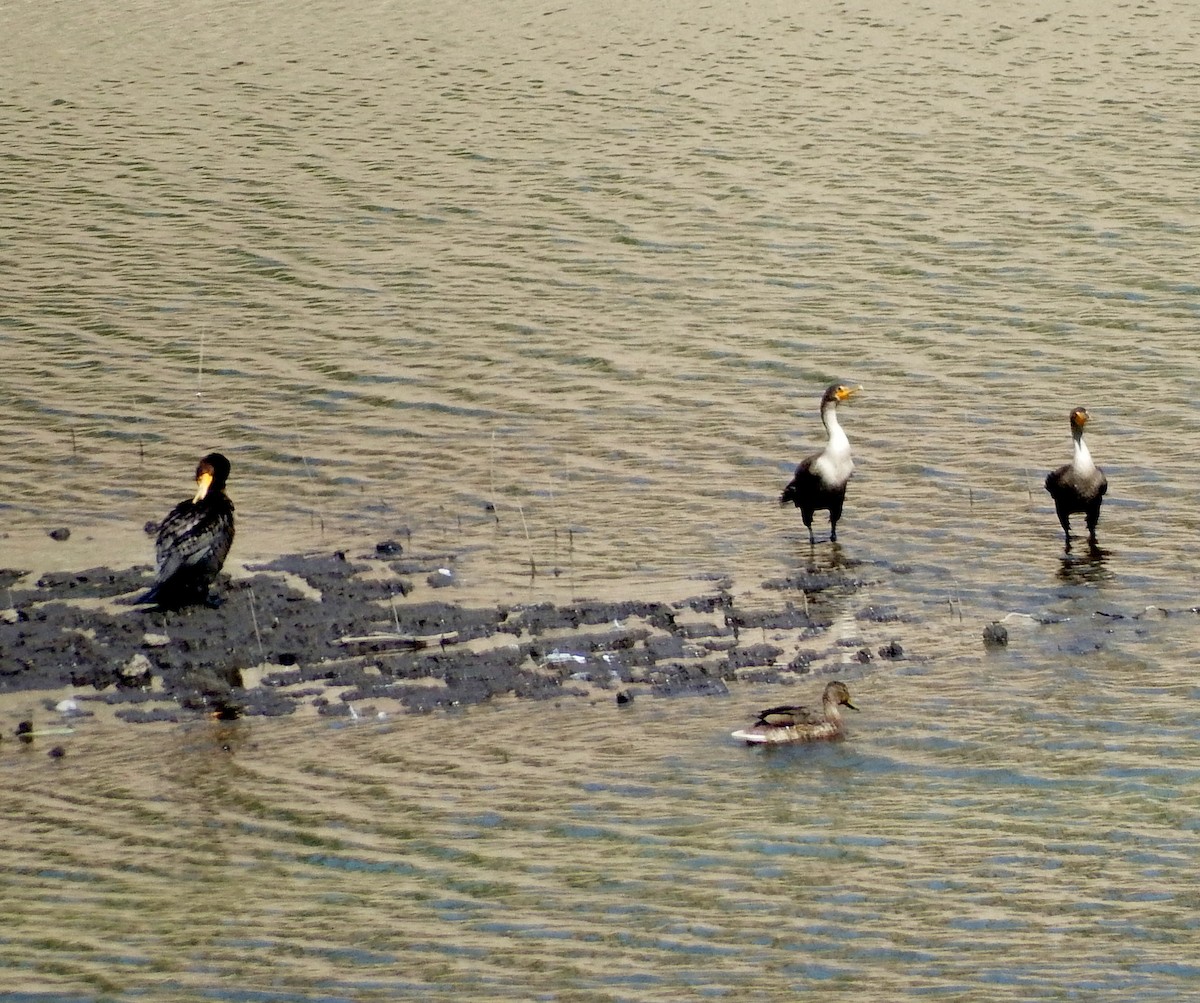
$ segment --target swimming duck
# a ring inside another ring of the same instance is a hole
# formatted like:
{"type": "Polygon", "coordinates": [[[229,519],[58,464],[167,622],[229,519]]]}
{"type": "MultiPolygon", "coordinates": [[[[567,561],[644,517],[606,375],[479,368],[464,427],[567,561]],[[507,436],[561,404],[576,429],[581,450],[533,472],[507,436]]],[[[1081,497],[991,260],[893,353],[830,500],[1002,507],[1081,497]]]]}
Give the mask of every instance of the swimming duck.
{"type": "Polygon", "coordinates": [[[830,541],[837,542],[836,526],[843,509],[847,483],[854,470],[849,441],[838,420],[836,406],[864,388],[854,388],[841,384],[834,384],[826,390],[821,400],[820,416],[829,437],[824,450],[805,458],[799,465],[792,480],[783,491],[780,500],[781,506],[790,503],[800,509],[805,527],[809,530],[810,544],[816,541],[811,527],[815,511],[829,510],[831,530],[830,541]]]}
{"type": "Polygon", "coordinates": [[[1104,474],[1094,463],[1083,438],[1084,430],[1089,418],[1087,410],[1079,406],[1069,413],[1074,449],[1072,462],[1062,466],[1047,475],[1045,486],[1054,499],[1057,515],[1064,531],[1066,551],[1071,551],[1070,518],[1071,513],[1085,512],[1090,545],[1096,546],[1096,529],[1104,496],[1107,490],[1107,480],[1104,474]]]}
{"type": "Polygon", "coordinates": [[[761,712],[754,724],[747,728],[733,732],[732,736],[751,744],[793,743],[841,738],[844,734],[844,724],[840,710],[843,705],[854,710],[858,709],[851,702],[847,687],[841,681],[832,681],[824,688],[821,711],[798,705],[773,707],[761,712]]]}
{"type": "Polygon", "coordinates": [[[190,604],[207,602],[209,589],[231,548],[234,536],[234,507],[224,490],[231,468],[229,460],[220,453],[210,453],[200,460],[196,470],[197,491],[192,499],[183,501],[173,508],[159,527],[156,542],[157,575],[154,584],[135,601],[174,608],[190,604]]]}

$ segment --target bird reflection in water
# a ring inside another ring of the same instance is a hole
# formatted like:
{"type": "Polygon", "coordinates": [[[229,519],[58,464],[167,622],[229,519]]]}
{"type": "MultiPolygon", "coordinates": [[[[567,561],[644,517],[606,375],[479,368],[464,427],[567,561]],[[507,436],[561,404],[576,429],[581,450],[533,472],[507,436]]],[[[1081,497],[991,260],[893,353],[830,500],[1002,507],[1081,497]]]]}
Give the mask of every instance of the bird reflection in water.
{"type": "Polygon", "coordinates": [[[1109,550],[1090,544],[1084,553],[1067,551],[1060,558],[1060,566],[1057,572],[1058,579],[1072,585],[1098,584],[1112,580],[1115,574],[1108,567],[1109,550]]]}
{"type": "Polygon", "coordinates": [[[811,573],[817,573],[833,571],[841,571],[852,565],[860,562],[846,558],[841,544],[832,541],[828,548],[822,548],[819,552],[811,543],[809,553],[807,557],[807,570],[811,573]]]}

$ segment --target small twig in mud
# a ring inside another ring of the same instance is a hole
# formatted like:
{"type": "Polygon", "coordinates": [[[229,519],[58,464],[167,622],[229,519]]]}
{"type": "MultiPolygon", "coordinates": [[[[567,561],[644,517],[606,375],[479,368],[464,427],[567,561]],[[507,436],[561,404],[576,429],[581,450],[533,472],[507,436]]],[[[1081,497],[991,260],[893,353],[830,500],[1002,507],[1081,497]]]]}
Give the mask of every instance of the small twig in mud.
{"type": "Polygon", "coordinates": [[[969,511],[973,513],[973,488],[969,487],[969,511]]]}
{"type": "Polygon", "coordinates": [[[252,621],[260,655],[260,661],[265,663],[266,658],[257,619],[255,598],[253,588],[249,588],[248,591],[252,621]]]}
{"type": "MultiPolygon", "coordinates": [[[[297,442],[297,448],[300,453],[303,466],[313,488],[313,493],[315,493],[316,478],[308,462],[305,454],[297,442]]],[[[318,506],[313,505],[310,520],[314,514],[319,525],[319,530],[322,538],[325,530],[323,516],[318,506]]]]}
{"type": "Polygon", "coordinates": [[[499,523],[499,511],[497,503],[497,496],[495,482],[495,460],[496,434],[493,429],[491,439],[489,457],[489,501],[495,521],[499,523]]]}
{"type": "Polygon", "coordinates": [[[568,560],[571,596],[575,596],[575,577],[574,554],[573,528],[568,527],[567,531],[568,535],[568,560]]]}
{"type": "Polygon", "coordinates": [[[531,579],[536,578],[536,564],[534,558],[531,538],[526,520],[524,515],[523,508],[520,503],[516,503],[518,511],[520,515],[529,551],[529,560],[531,572],[531,579]]]}
{"type": "Polygon", "coordinates": [[[389,587],[389,599],[397,634],[401,633],[401,629],[399,620],[397,607],[395,601],[395,593],[389,587]]]}
{"type": "Polygon", "coordinates": [[[72,457],[73,459],[77,458],[77,449],[76,434],[73,426],[69,428],[72,446],[72,457]]]}
{"type": "Polygon", "coordinates": [[[553,529],[553,542],[551,563],[552,567],[552,572],[556,577],[561,575],[559,548],[559,526],[561,522],[559,515],[553,483],[547,474],[547,493],[551,522],[553,529]]]}
{"type": "Polygon", "coordinates": [[[337,639],[338,644],[344,646],[355,646],[368,645],[374,648],[385,646],[396,646],[413,650],[420,650],[435,644],[445,647],[459,642],[460,638],[458,633],[422,636],[407,634],[394,634],[382,632],[363,635],[344,636],[337,639]]]}
{"type": "Polygon", "coordinates": [[[1034,499],[1031,485],[1029,468],[1025,468],[1025,477],[1028,497],[1030,510],[1032,510],[1034,506],[1034,499]]]}
{"type": "Polygon", "coordinates": [[[954,585],[955,589],[953,594],[948,595],[947,599],[952,615],[957,612],[960,622],[963,622],[964,618],[961,600],[958,595],[958,584],[955,580],[954,585]]]}

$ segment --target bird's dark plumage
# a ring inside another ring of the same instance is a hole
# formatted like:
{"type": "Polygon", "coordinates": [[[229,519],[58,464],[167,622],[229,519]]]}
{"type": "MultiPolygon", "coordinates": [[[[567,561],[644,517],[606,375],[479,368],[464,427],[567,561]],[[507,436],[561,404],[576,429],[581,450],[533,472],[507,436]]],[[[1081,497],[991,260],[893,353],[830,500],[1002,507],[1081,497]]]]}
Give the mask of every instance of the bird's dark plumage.
{"type": "Polygon", "coordinates": [[[1065,535],[1065,550],[1071,550],[1070,514],[1085,513],[1090,545],[1096,546],[1096,529],[1102,503],[1108,487],[1106,476],[1094,463],[1082,436],[1090,416],[1084,407],[1077,407],[1069,414],[1074,445],[1074,455],[1071,463],[1061,466],[1048,475],[1045,482],[1046,489],[1054,499],[1056,512],[1065,535]]]}
{"type": "Polygon", "coordinates": [[[156,541],[157,577],[152,587],[136,601],[174,608],[207,601],[209,588],[222,566],[231,548],[234,536],[234,507],[224,490],[230,471],[230,462],[221,453],[211,453],[201,459],[196,470],[197,492],[193,498],[179,503],[167,516],[160,526],[156,541]]]}
{"type": "Polygon", "coordinates": [[[791,504],[800,509],[804,525],[809,530],[810,542],[816,542],[811,528],[815,511],[827,510],[830,515],[831,541],[837,541],[836,526],[841,516],[848,482],[854,468],[848,439],[837,418],[837,405],[862,389],[836,384],[827,389],[821,400],[820,414],[829,437],[824,451],[809,456],[799,464],[792,480],[785,488],[780,499],[781,505],[791,504]]]}

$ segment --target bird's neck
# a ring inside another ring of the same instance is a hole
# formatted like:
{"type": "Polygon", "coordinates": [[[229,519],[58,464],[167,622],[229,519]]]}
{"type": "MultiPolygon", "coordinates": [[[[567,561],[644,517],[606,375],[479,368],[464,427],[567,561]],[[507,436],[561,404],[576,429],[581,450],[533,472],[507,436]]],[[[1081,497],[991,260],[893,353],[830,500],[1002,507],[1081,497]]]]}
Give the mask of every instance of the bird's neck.
{"type": "Polygon", "coordinates": [[[1074,435],[1074,453],[1072,465],[1075,470],[1085,473],[1092,472],[1095,468],[1090,452],[1083,439],[1081,430],[1074,435]]]}
{"type": "Polygon", "coordinates": [[[838,454],[849,452],[849,441],[838,420],[836,405],[827,405],[822,411],[822,420],[828,434],[828,440],[827,451],[838,454]]]}

